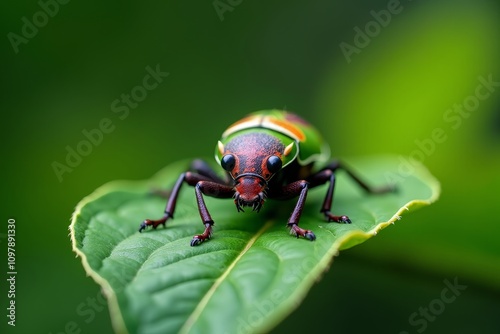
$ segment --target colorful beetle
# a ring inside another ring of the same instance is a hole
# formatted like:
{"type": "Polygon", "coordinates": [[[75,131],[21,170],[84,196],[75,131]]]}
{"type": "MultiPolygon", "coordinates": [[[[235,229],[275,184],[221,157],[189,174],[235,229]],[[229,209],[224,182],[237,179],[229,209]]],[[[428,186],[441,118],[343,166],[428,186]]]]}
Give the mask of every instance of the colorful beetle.
{"type": "Polygon", "coordinates": [[[238,211],[243,211],[243,207],[250,207],[258,213],[266,198],[284,200],[299,196],[296,205],[287,223],[291,233],[297,237],[301,236],[312,241],[317,238],[311,230],[306,230],[299,227],[299,221],[309,189],[330,182],[321,210],[328,222],[352,223],[346,215],[333,215],[330,211],[333,199],[333,192],[335,185],[335,170],[342,168],[365,190],[370,193],[382,193],[393,190],[393,187],[372,188],[337,161],[331,162],[318,171],[313,173],[313,164],[325,164],[329,156],[329,148],[315,128],[298,116],[289,112],[277,110],[267,110],[253,113],[230,126],[223,134],[216,147],[215,158],[220,165],[227,173],[227,180],[222,179],[202,160],[193,161],[190,171],[181,174],[174,186],[168,201],[162,218],[155,220],[145,219],[140,226],[139,233],[149,226],[156,227],[173,217],[177,199],[182,184],[186,183],[194,187],[200,216],[205,227],[204,233],[192,237],[191,246],[198,245],[212,236],[212,227],[214,223],[203,199],[203,195],[221,198],[233,198],[238,211]]]}

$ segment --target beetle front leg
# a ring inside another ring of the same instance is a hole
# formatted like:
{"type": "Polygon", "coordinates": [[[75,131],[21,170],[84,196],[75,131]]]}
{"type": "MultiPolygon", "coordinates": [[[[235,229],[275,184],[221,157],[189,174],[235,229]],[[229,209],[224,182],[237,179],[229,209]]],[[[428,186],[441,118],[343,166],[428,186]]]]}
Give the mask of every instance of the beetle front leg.
{"type": "Polygon", "coordinates": [[[304,180],[300,180],[294,182],[287,185],[282,188],[279,194],[272,194],[279,198],[284,199],[299,196],[295,207],[286,225],[290,228],[290,233],[298,238],[301,236],[310,240],[314,241],[316,238],[315,234],[310,230],[303,229],[298,226],[299,222],[305,203],[309,186],[308,182],[304,180]]]}
{"type": "Polygon", "coordinates": [[[200,244],[204,241],[210,239],[212,235],[212,227],[214,223],[204,201],[203,194],[214,197],[221,198],[230,198],[233,196],[234,192],[233,188],[229,186],[211,181],[200,181],[196,183],[195,189],[196,197],[200,216],[204,225],[205,225],[205,229],[203,233],[198,235],[195,235],[191,241],[190,246],[196,246],[200,244]]]}

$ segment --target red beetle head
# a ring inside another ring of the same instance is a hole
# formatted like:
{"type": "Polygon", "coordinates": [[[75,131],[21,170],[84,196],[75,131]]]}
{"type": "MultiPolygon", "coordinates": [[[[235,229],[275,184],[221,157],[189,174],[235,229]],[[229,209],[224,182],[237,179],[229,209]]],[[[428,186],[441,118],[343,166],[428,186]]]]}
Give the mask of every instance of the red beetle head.
{"type": "Polygon", "coordinates": [[[263,204],[266,197],[266,191],[268,187],[268,181],[282,168],[282,162],[281,158],[284,150],[284,145],[276,138],[266,133],[259,132],[255,133],[249,133],[238,136],[231,140],[224,148],[224,154],[220,162],[222,167],[230,174],[234,181],[235,199],[235,203],[238,211],[243,211],[243,206],[251,206],[254,211],[259,211],[263,204]]]}

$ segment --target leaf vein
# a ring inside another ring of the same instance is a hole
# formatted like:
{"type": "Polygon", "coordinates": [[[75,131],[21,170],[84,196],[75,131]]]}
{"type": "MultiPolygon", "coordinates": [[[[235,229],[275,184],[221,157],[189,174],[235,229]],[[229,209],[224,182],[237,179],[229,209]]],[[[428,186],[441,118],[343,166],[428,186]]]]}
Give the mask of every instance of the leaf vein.
{"type": "Polygon", "coordinates": [[[190,329],[203,311],[208,303],[215,292],[224,281],[236,265],[240,260],[248,251],[253,245],[260,236],[268,229],[272,226],[273,222],[268,220],[261,229],[249,240],[247,244],[238,255],[235,259],[222,274],[214,283],[210,289],[208,290],[200,301],[200,302],[187,319],[183,326],[178,333],[188,333],[190,329]]]}

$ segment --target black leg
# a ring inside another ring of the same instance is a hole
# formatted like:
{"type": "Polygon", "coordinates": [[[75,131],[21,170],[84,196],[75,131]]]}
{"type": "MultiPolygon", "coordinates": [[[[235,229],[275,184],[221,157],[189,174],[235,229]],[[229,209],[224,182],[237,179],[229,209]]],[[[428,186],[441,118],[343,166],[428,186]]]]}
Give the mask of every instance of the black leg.
{"type": "Polygon", "coordinates": [[[312,241],[316,239],[316,237],[312,231],[303,229],[298,226],[299,222],[304,206],[307,197],[307,193],[309,188],[309,183],[304,180],[300,180],[291,183],[281,188],[279,192],[271,192],[270,197],[281,199],[285,199],[292,198],[297,196],[299,197],[297,201],[296,205],[286,225],[290,228],[290,233],[298,238],[301,236],[308,239],[312,241]]]}
{"type": "Polygon", "coordinates": [[[210,165],[203,160],[199,159],[195,159],[191,164],[191,168],[190,170],[197,172],[197,173],[206,177],[210,180],[220,184],[229,184],[229,179],[224,179],[220,177],[219,176],[212,168],[210,165]]]}
{"type": "MultiPolygon", "coordinates": [[[[368,193],[373,194],[381,194],[389,192],[394,192],[396,189],[394,185],[390,185],[381,187],[374,187],[370,185],[363,180],[355,173],[338,161],[333,161],[328,165],[324,168],[318,172],[318,174],[324,171],[329,170],[334,173],[338,169],[343,169],[358,185],[368,193]]],[[[314,178],[315,175],[311,176],[314,178]]]]}
{"type": "Polygon", "coordinates": [[[173,218],[177,200],[181,188],[184,182],[191,186],[194,186],[200,215],[205,226],[205,230],[202,234],[195,236],[191,242],[192,246],[197,245],[205,240],[210,238],[212,233],[212,226],[214,223],[210,215],[203,199],[203,194],[213,197],[220,198],[231,198],[234,194],[232,186],[226,185],[226,182],[219,177],[203,160],[195,160],[192,164],[192,168],[196,172],[186,172],[181,174],[177,180],[171,192],[166,205],[163,217],[155,220],[149,219],[144,220],[140,225],[139,232],[142,232],[146,227],[151,226],[155,229],[160,225],[165,225],[169,218],[173,218]]]}
{"type": "Polygon", "coordinates": [[[346,171],[349,176],[362,188],[367,192],[371,194],[380,194],[396,190],[393,186],[389,186],[378,188],[370,186],[349,169],[344,167],[341,163],[336,161],[329,164],[329,165],[307,179],[310,183],[310,188],[329,182],[329,186],[322,206],[321,211],[329,222],[348,223],[352,223],[348,216],[342,215],[334,215],[331,213],[331,209],[333,201],[333,194],[335,186],[335,171],[341,168],[346,171]]]}
{"type": "MultiPolygon", "coordinates": [[[[210,165],[201,159],[196,159],[191,162],[189,170],[197,173],[205,177],[209,180],[222,184],[229,184],[229,179],[224,179],[220,178],[216,172],[212,169],[210,165]]],[[[154,195],[160,196],[167,199],[172,195],[172,190],[154,189],[150,192],[154,195]]]]}
{"type": "Polygon", "coordinates": [[[176,203],[179,193],[181,187],[184,181],[185,181],[186,173],[182,173],[177,180],[172,190],[169,198],[167,202],[163,217],[159,219],[153,220],[149,219],[145,219],[140,225],[139,232],[142,232],[147,226],[151,226],[155,229],[161,224],[165,226],[166,222],[169,218],[173,218],[173,214],[175,210],[176,203]]]}
{"type": "Polygon", "coordinates": [[[205,226],[205,230],[202,234],[194,236],[191,242],[191,246],[195,246],[198,245],[204,241],[209,239],[212,235],[212,227],[214,223],[203,199],[203,194],[214,197],[219,198],[230,198],[234,196],[234,191],[232,187],[222,184],[217,183],[212,181],[200,181],[196,183],[195,190],[199,212],[202,221],[205,226]]]}
{"type": "Polygon", "coordinates": [[[312,176],[308,179],[311,184],[311,188],[325,183],[329,181],[329,185],[320,211],[324,214],[326,219],[330,222],[346,223],[350,224],[351,220],[347,216],[343,215],[339,216],[332,214],[330,210],[333,202],[333,193],[335,186],[335,175],[333,171],[329,169],[325,169],[312,176]]]}
{"type": "Polygon", "coordinates": [[[302,180],[294,183],[298,185],[295,186],[293,182],[291,185],[294,185],[294,188],[299,186],[297,190],[300,189],[299,197],[295,207],[289,219],[287,224],[290,229],[290,233],[294,235],[298,238],[301,236],[310,240],[314,241],[316,238],[315,234],[310,230],[303,229],[298,226],[299,222],[305,203],[309,186],[308,182],[302,180]]]}

